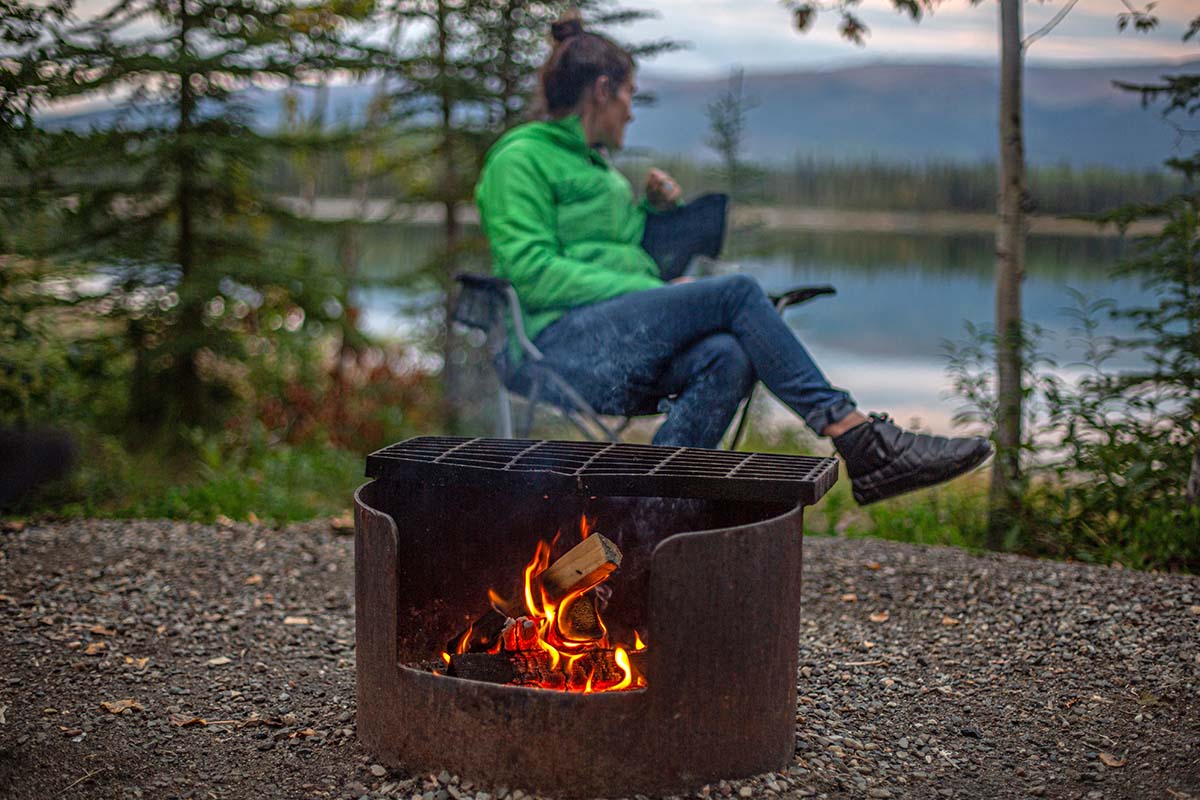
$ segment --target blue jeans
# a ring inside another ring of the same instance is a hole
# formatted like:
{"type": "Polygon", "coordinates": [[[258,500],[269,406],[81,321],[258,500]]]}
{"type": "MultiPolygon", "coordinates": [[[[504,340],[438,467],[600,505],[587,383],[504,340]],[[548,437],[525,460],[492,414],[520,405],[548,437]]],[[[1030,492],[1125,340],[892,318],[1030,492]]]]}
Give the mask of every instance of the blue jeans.
{"type": "Polygon", "coordinates": [[[738,274],[632,293],[572,310],[544,330],[534,342],[546,357],[546,365],[558,371],[599,413],[625,415],[667,411],[668,417],[654,438],[654,444],[716,448],[740,403],[758,379],[817,433],[856,409],[848,393],[832,387],[754,278],[738,274]]]}

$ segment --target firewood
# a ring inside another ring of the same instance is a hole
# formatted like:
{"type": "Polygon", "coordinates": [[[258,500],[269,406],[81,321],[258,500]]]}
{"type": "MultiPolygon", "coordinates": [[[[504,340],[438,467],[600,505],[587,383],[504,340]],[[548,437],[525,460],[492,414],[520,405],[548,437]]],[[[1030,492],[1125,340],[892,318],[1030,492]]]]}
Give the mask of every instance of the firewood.
{"type": "Polygon", "coordinates": [[[559,609],[559,613],[556,619],[559,631],[565,638],[577,641],[600,639],[604,634],[604,629],[601,624],[593,596],[589,593],[576,598],[564,607],[559,609]]]}
{"type": "Polygon", "coordinates": [[[622,558],[620,551],[614,543],[600,534],[592,534],[566,553],[540,574],[539,580],[546,597],[550,602],[557,603],[573,592],[583,592],[602,582],[620,565],[622,558]]]}
{"type": "Polygon", "coordinates": [[[484,652],[490,649],[499,642],[504,631],[511,621],[508,616],[492,608],[482,616],[474,620],[469,626],[446,645],[445,652],[452,654],[463,652],[484,652]]]}
{"type": "MultiPolygon", "coordinates": [[[[567,656],[562,657],[557,668],[551,669],[552,658],[548,652],[540,649],[520,652],[482,653],[469,653],[451,656],[448,674],[455,677],[493,683],[521,685],[538,685],[550,688],[565,688],[569,682],[572,687],[583,687],[590,673],[594,684],[612,684],[622,680],[625,672],[615,663],[615,650],[591,650],[572,662],[567,674],[567,656]]],[[[630,653],[631,669],[636,676],[641,674],[638,654],[630,653]]]]}

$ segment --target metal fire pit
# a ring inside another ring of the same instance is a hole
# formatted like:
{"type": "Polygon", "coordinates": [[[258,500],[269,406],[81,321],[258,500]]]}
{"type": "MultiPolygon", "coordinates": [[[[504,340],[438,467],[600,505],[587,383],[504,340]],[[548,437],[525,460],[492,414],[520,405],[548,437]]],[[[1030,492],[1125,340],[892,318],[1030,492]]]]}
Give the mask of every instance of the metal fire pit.
{"type": "Polygon", "coordinates": [[[356,491],[356,596],[358,735],[382,761],[418,772],[449,770],[480,785],[519,787],[562,796],[615,796],[636,793],[682,793],[712,781],[781,769],[793,755],[799,629],[803,506],[816,502],[836,481],[837,460],[622,444],[421,437],[386,448],[367,457],[367,475],[375,479],[356,491]],[[599,531],[617,543],[624,555],[604,617],[611,631],[640,631],[647,642],[644,689],[587,695],[464,680],[431,673],[418,665],[436,660],[446,642],[486,608],[486,589],[520,574],[539,540],[575,531],[584,513],[599,531]]]}

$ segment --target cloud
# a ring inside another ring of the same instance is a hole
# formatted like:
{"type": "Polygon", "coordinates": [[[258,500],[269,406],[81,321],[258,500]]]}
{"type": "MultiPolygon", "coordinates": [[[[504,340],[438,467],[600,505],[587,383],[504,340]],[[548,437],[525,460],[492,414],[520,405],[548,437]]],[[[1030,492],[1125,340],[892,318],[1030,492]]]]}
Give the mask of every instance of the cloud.
{"type": "MultiPolygon", "coordinates": [[[[889,0],[865,0],[859,13],[872,31],[864,47],[855,46],[838,36],[836,15],[820,15],[813,29],[802,35],[793,29],[788,11],[776,0],[651,0],[637,4],[660,15],[620,30],[621,37],[632,40],[668,37],[690,41],[691,49],[661,56],[646,65],[657,74],[721,75],[736,63],[752,71],[779,70],[791,67],[831,66],[889,59],[994,62],[998,57],[998,14],[994,2],[974,6],[962,0],[946,3],[918,24],[896,12],[889,0]]],[[[1160,19],[1159,29],[1150,34],[1117,33],[1117,15],[1126,9],[1118,0],[1081,0],[1060,25],[1030,48],[1028,59],[1031,64],[1071,63],[1123,60],[1179,60],[1200,56],[1196,43],[1184,44],[1180,38],[1195,10],[1191,0],[1161,0],[1153,11],[1160,19]]],[[[1043,3],[1027,2],[1024,7],[1026,35],[1046,24],[1062,6],[1062,0],[1043,3]]]]}

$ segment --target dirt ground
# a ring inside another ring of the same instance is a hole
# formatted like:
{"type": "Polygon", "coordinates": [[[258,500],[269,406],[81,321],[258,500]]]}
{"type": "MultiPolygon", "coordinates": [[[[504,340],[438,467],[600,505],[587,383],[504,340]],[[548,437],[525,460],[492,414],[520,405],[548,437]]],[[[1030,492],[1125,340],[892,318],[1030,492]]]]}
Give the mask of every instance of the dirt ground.
{"type": "MultiPolygon", "coordinates": [[[[74,521],[0,532],[0,798],[257,798],[400,797],[424,800],[522,800],[522,788],[475,786],[453,775],[411,775],[376,764],[354,737],[353,539],[322,522],[276,530],[246,525],[206,526],[166,521],[74,521]]],[[[980,798],[1200,798],[1200,579],[895,544],[880,541],[809,538],[806,544],[795,759],[784,771],[706,786],[697,797],[980,798]]]]}

